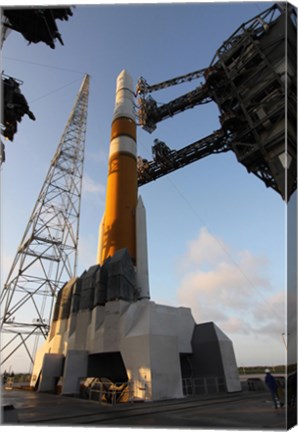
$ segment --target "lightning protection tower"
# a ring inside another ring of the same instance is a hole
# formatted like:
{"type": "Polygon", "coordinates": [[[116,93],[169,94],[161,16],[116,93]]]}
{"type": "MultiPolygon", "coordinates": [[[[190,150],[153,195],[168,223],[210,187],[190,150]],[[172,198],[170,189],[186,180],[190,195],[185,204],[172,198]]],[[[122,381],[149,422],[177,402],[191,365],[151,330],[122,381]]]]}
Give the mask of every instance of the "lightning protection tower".
{"type": "Polygon", "coordinates": [[[55,299],[57,294],[63,285],[76,274],[78,239],[83,168],[89,87],[89,76],[85,75],[83,81],[59,144],[52,160],[45,180],[30,218],[7,279],[1,294],[1,318],[0,325],[2,335],[1,352],[1,364],[5,363],[17,350],[25,350],[33,364],[40,336],[46,338],[48,332],[55,299]]]}

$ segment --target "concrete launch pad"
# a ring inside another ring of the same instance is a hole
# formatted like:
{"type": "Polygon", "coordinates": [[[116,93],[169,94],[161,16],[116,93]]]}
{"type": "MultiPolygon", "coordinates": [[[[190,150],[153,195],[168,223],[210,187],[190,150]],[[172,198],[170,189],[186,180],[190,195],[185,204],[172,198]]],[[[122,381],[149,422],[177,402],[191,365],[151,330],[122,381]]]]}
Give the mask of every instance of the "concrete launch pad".
{"type": "MultiPolygon", "coordinates": [[[[270,394],[264,391],[256,392],[243,392],[235,394],[215,395],[205,395],[200,397],[175,400],[111,406],[92,401],[87,401],[55,395],[17,390],[3,392],[3,403],[15,406],[15,413],[18,418],[17,425],[52,426],[82,426],[119,427],[124,426],[128,427],[165,428],[178,428],[229,429],[286,430],[286,409],[274,410],[270,394]]],[[[8,421],[4,424],[16,424],[15,421],[8,421]]]]}

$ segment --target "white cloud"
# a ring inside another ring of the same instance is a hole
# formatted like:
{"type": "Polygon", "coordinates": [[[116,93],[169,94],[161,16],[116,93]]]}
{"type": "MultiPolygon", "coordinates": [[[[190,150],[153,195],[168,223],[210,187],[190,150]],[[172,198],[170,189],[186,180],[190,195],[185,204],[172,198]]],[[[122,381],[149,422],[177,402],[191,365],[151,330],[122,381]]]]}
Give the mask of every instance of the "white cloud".
{"type": "Polygon", "coordinates": [[[189,267],[194,264],[197,265],[209,264],[213,264],[217,260],[225,258],[226,252],[225,247],[221,241],[210,234],[206,227],[203,227],[200,232],[199,237],[189,242],[187,246],[188,248],[187,252],[182,260],[182,266],[185,268],[189,267]]]}
{"type": "Polygon", "coordinates": [[[91,177],[86,174],[85,174],[83,178],[83,192],[90,193],[97,193],[101,196],[104,196],[105,192],[105,186],[100,183],[95,182],[91,177]]]}
{"type": "Polygon", "coordinates": [[[232,251],[231,247],[210,234],[207,228],[203,228],[196,239],[188,243],[187,251],[182,258],[184,273],[177,293],[179,304],[190,307],[197,322],[214,321],[223,331],[234,334],[265,333],[269,336],[283,331],[285,299],[284,292],[274,292],[269,278],[267,274],[268,264],[267,258],[263,256],[255,256],[249,251],[232,251]]]}
{"type": "Polygon", "coordinates": [[[233,317],[228,317],[223,323],[221,328],[224,332],[229,333],[242,333],[247,334],[251,333],[251,327],[249,323],[247,323],[242,319],[238,317],[232,316],[233,317]]]}
{"type": "Polygon", "coordinates": [[[281,335],[285,330],[285,308],[286,296],[284,290],[274,294],[268,298],[266,302],[259,303],[255,308],[253,312],[253,316],[258,324],[258,331],[262,333],[274,335],[278,334],[281,335]]]}

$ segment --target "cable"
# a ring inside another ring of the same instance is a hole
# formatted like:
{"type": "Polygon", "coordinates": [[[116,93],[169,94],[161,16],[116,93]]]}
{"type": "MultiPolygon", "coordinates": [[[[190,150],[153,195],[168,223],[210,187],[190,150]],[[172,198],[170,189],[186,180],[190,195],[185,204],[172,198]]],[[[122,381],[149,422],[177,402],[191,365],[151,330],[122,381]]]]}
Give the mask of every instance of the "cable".
{"type": "MultiPolygon", "coordinates": [[[[228,257],[232,263],[238,270],[251,287],[254,288],[264,302],[267,302],[267,300],[260,291],[246,274],[235,260],[228,250],[225,247],[219,239],[214,235],[212,233],[209,228],[208,224],[204,221],[197,211],[181,192],[173,181],[167,177],[167,180],[190,208],[203,225],[207,227],[210,234],[225,253],[228,257]]],[[[274,314],[280,319],[283,319],[278,312],[272,305],[268,305],[274,314]]]]}
{"type": "MultiPolygon", "coordinates": [[[[225,253],[231,261],[240,272],[242,275],[251,286],[258,291],[257,287],[254,284],[246,274],[241,268],[230,253],[225,247],[219,239],[211,232],[209,227],[208,225],[202,218],[197,211],[181,192],[176,185],[171,179],[167,178],[167,179],[171,184],[172,186],[181,197],[191,209],[196,216],[201,222],[203,225],[207,227],[210,234],[225,253]]],[[[259,294],[262,298],[263,302],[264,301],[268,300],[259,292],[259,294]]],[[[281,318],[278,313],[279,312],[275,311],[276,315],[280,318],[281,318]]]]}
{"type": "Polygon", "coordinates": [[[59,91],[77,82],[81,80],[81,78],[80,78],[73,81],[63,86],[53,90],[37,98],[30,101],[28,102],[31,104],[50,95],[59,91]]]}
{"type": "Polygon", "coordinates": [[[21,59],[19,59],[7,56],[2,56],[3,59],[5,59],[19,62],[29,64],[36,65],[42,67],[48,68],[50,69],[54,69],[62,71],[76,73],[82,75],[84,75],[85,72],[78,71],[64,68],[57,67],[55,66],[47,65],[39,63],[29,61],[21,59]]]}
{"type": "MultiPolygon", "coordinates": [[[[167,182],[168,181],[188,206],[199,220],[200,220],[201,224],[207,228],[210,234],[227,256],[232,263],[238,270],[251,287],[255,289],[256,292],[260,297],[262,301],[267,302],[267,300],[260,291],[246,274],[235,260],[229,251],[225,247],[222,243],[216,236],[212,234],[207,223],[205,222],[197,211],[189,201],[183,194],[179,189],[175,183],[166,175],[167,182]]],[[[272,311],[279,319],[283,319],[275,308],[267,303],[272,311]]],[[[145,152],[148,153],[147,147],[145,152]]],[[[144,148],[146,146],[142,145],[144,148]]]]}

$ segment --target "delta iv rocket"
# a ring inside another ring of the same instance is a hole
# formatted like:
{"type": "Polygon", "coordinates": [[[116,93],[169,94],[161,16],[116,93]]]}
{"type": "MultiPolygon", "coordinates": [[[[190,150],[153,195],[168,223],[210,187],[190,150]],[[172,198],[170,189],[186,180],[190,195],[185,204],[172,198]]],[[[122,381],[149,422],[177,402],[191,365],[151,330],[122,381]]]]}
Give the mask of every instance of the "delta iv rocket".
{"type": "Polygon", "coordinates": [[[136,126],[134,110],[134,102],[133,79],[124,69],[119,75],[117,79],[115,105],[111,129],[110,148],[109,155],[105,213],[100,224],[98,248],[97,263],[102,265],[108,257],[112,257],[117,250],[126,248],[136,269],[136,277],[140,298],[149,298],[148,266],[147,251],[146,222],[145,209],[141,197],[138,198],[137,173],[137,159],[136,126]]]}
{"type": "MultiPolygon", "coordinates": [[[[157,400],[183,397],[182,373],[180,363],[181,353],[186,354],[196,378],[210,370],[208,362],[211,354],[218,353],[211,373],[215,376],[222,376],[227,385],[227,391],[239,391],[240,387],[234,353],[230,340],[220,331],[220,341],[216,336],[218,332],[214,323],[196,325],[189,308],[164,306],[149,300],[149,292],[145,208],[137,188],[136,126],[134,118],[134,94],[132,88],[132,78],[123,70],[117,80],[116,102],[112,124],[106,195],[106,206],[100,229],[98,252],[98,265],[93,265],[78,278],[73,278],[59,290],[49,336],[37,353],[30,385],[42,392],[57,392],[58,386],[63,395],[75,395],[79,393],[83,377],[95,376],[103,381],[107,375],[112,382],[134,383],[132,397],[141,400],[157,400]],[[207,339],[209,349],[205,354],[200,348],[207,339]],[[198,368],[196,358],[204,358],[198,368]],[[62,385],[56,386],[58,376],[62,385]]],[[[119,401],[126,393],[126,387],[119,394],[119,401]]],[[[91,382],[87,378],[84,383],[87,389],[91,382]]]]}

